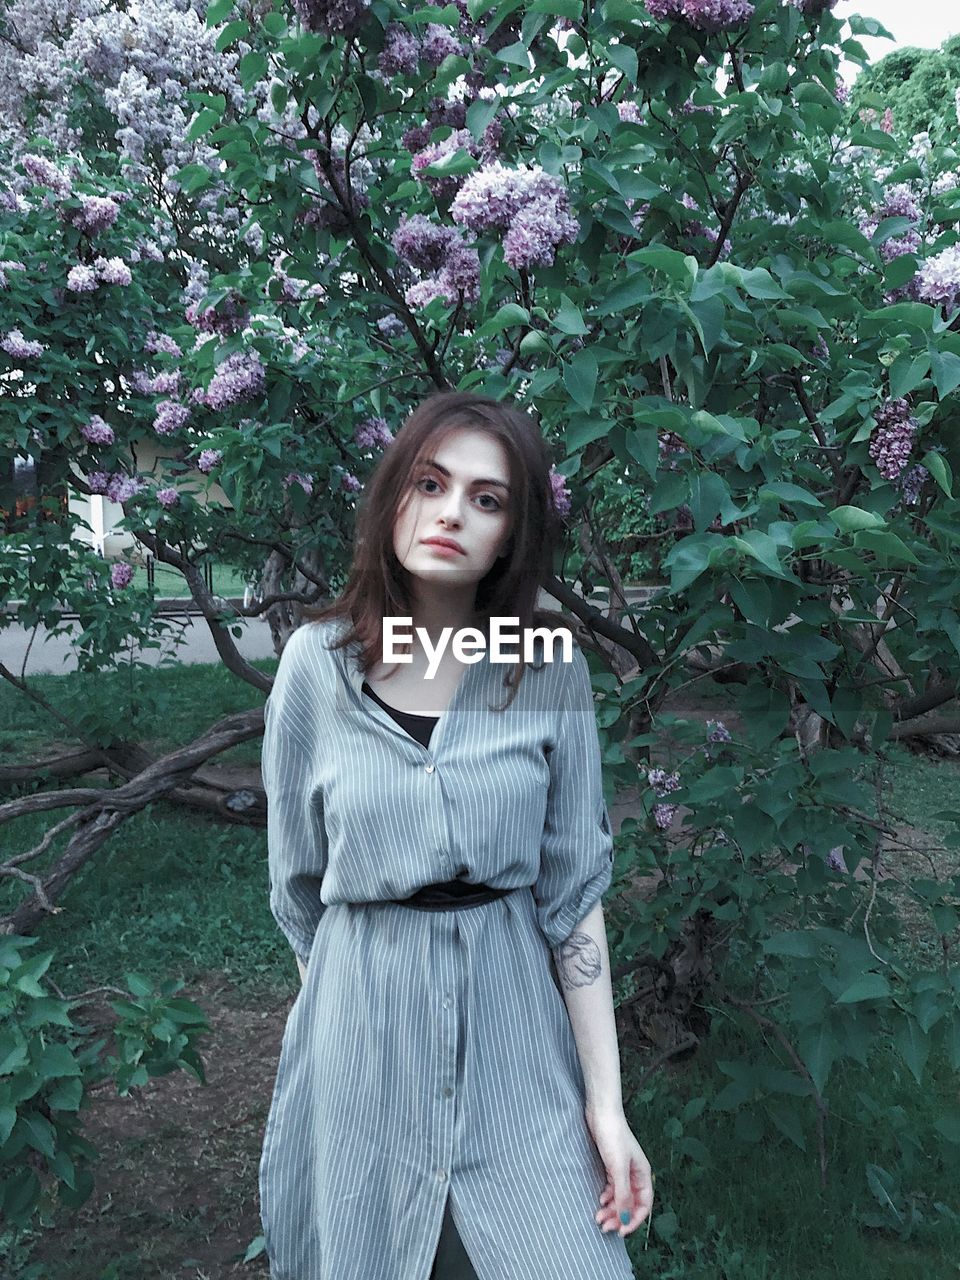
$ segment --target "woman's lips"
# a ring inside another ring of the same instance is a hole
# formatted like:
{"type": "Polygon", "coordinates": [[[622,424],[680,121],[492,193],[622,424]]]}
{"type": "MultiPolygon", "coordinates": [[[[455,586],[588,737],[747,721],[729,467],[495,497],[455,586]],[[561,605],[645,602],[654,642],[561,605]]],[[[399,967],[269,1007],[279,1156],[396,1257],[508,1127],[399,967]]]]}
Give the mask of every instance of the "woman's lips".
{"type": "Polygon", "coordinates": [[[430,550],[442,555],[453,557],[458,557],[463,553],[457,549],[446,544],[434,542],[425,542],[424,545],[430,550]]]}

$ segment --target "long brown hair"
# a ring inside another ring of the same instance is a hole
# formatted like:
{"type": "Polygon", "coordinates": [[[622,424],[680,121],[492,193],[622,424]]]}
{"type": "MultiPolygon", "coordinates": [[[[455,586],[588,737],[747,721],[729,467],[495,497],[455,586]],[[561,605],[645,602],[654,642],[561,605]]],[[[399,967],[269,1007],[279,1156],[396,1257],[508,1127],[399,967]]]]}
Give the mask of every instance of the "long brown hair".
{"type": "MultiPolygon", "coordinates": [[[[352,625],[328,648],[339,648],[360,640],[359,665],[365,673],[382,659],[382,626],[384,617],[412,615],[407,573],[395,555],[393,543],[394,522],[415,471],[452,430],[463,427],[485,431],[501,443],[507,455],[514,523],[505,551],[477,584],[475,606],[487,634],[491,616],[517,617],[521,636],[529,626],[572,627],[565,614],[536,606],[540,588],[554,569],[554,554],[564,530],[555,505],[550,477],[551,460],[537,420],[513,405],[471,392],[447,391],[432,393],[411,413],[385,449],[365,487],[358,511],[352,559],[345,588],[329,605],[302,611],[308,624],[346,617],[352,625]]],[[[508,670],[504,685],[513,690],[501,710],[506,709],[516,695],[524,669],[521,644],[520,662],[508,670]]]]}

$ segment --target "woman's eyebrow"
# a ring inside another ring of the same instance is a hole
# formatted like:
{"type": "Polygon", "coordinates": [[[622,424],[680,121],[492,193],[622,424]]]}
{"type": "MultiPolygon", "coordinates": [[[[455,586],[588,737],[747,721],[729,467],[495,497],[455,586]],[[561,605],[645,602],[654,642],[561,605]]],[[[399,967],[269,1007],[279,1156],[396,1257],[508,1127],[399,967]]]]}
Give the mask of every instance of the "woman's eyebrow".
{"type": "MultiPolygon", "coordinates": [[[[510,493],[509,485],[505,482],[501,480],[493,478],[477,478],[471,483],[475,486],[478,485],[497,486],[510,493]]],[[[450,471],[444,467],[435,460],[429,458],[424,460],[424,465],[432,467],[445,476],[450,477],[450,471]]]]}

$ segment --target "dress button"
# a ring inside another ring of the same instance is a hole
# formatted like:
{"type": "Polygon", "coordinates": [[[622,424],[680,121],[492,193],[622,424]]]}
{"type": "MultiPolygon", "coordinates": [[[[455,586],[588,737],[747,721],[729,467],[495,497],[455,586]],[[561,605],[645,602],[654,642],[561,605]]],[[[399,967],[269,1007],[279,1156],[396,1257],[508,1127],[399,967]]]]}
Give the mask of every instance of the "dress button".
{"type": "Polygon", "coordinates": [[[443,1089],[443,1096],[447,1098],[453,1096],[453,1089],[448,1086],[443,1089]]]}
{"type": "Polygon", "coordinates": [[[432,763],[424,766],[424,771],[429,774],[433,774],[435,767],[436,766],[432,763]]]}
{"type": "Polygon", "coordinates": [[[442,1002],[442,1006],[446,1009],[450,1007],[451,1003],[451,999],[449,996],[445,996],[442,1002]]]}
{"type": "Polygon", "coordinates": [[[445,1170],[441,1169],[437,1171],[437,1178],[440,1183],[446,1180],[447,1174],[445,1170]]]}

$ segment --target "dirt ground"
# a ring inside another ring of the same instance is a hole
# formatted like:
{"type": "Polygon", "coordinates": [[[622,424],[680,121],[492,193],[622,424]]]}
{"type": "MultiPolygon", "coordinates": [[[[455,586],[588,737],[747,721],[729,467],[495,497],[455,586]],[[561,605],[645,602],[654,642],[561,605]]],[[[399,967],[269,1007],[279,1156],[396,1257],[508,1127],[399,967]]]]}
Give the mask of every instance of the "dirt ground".
{"type": "MultiPolygon", "coordinates": [[[[220,1280],[240,1276],[258,1280],[269,1275],[265,1254],[243,1264],[246,1249],[261,1232],[258,1205],[257,1169],[285,1022],[294,997],[279,1005],[275,996],[239,997],[236,988],[220,973],[212,972],[177,993],[201,1006],[211,1027],[198,1042],[208,1084],[181,1070],[153,1080],[124,1099],[102,1086],[84,1112],[84,1135],[102,1154],[94,1169],[95,1189],[81,1209],[59,1215],[57,1227],[41,1235],[30,1262],[45,1264],[44,1280],[167,1280],[220,1280]]],[[[114,1017],[104,998],[102,1005],[84,1006],[84,1020],[107,1031],[114,1017]]]]}

